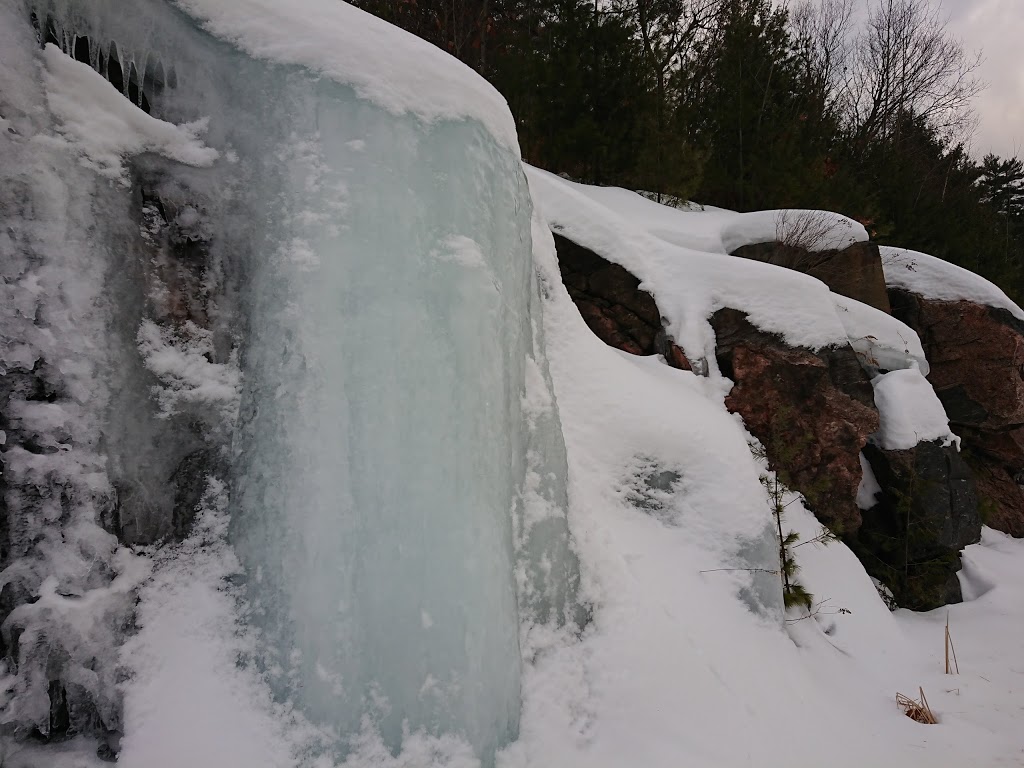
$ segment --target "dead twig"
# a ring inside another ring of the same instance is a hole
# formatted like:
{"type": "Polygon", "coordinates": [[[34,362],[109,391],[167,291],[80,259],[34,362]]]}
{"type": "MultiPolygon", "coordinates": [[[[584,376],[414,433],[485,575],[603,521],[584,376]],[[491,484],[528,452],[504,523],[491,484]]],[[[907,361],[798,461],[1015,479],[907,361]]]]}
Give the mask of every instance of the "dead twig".
{"type": "Polygon", "coordinates": [[[896,703],[903,710],[905,715],[911,719],[924,724],[937,724],[938,722],[928,703],[922,688],[919,687],[920,700],[913,699],[901,693],[896,693],[896,703]]]}

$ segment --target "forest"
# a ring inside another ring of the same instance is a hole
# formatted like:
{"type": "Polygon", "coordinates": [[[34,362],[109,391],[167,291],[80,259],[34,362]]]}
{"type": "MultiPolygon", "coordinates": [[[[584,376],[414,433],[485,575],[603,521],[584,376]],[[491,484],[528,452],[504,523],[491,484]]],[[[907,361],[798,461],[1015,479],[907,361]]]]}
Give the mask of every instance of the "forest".
{"type": "Polygon", "coordinates": [[[984,86],[978,75],[982,52],[969,51],[949,30],[942,9],[928,0],[807,0],[789,5],[769,0],[355,0],[355,5],[437,45],[482,74],[506,97],[516,121],[525,161],[585,183],[618,186],[643,191],[664,202],[693,201],[742,211],[779,208],[829,209],[863,222],[875,241],[930,253],[987,276],[1019,303],[1024,297],[1024,166],[1018,157],[972,156],[971,138],[978,121],[971,102],[984,86]]]}

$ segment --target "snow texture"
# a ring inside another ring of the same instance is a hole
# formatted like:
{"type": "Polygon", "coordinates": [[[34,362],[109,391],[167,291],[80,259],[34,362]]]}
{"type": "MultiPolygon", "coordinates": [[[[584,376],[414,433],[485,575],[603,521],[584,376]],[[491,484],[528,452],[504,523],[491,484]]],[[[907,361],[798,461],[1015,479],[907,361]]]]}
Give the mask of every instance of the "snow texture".
{"type": "Polygon", "coordinates": [[[102,175],[125,181],[122,158],[146,152],[155,152],[188,165],[209,166],[218,159],[218,152],[202,143],[199,137],[205,130],[208,121],[202,120],[178,126],[152,117],[136,107],[87,64],[79,62],[66,55],[56,45],[50,44],[45,49],[47,97],[49,108],[60,124],[59,133],[82,154],[82,161],[102,175]]]}
{"type": "Polygon", "coordinates": [[[125,734],[118,763],[125,768],[177,768],[182,765],[227,768],[283,768],[294,764],[284,729],[287,719],[275,712],[269,690],[252,664],[254,634],[240,625],[236,606],[242,596],[227,581],[242,572],[237,559],[227,542],[228,500],[223,482],[213,479],[206,489],[192,534],[182,544],[161,548],[153,558],[153,577],[141,591],[136,633],[121,649],[122,662],[133,675],[125,697],[125,734]],[[207,725],[211,713],[218,713],[216,729],[207,725]]]}
{"type": "Polygon", "coordinates": [[[877,502],[877,496],[882,490],[866,457],[861,453],[859,457],[862,471],[862,479],[858,489],[856,500],[858,507],[862,510],[868,510],[875,506],[877,502]]]}
{"type": "MultiPolygon", "coordinates": [[[[629,204],[610,208],[595,201],[599,189],[576,184],[538,169],[527,167],[532,194],[553,230],[629,270],[641,280],[641,288],[652,292],[664,317],[668,320],[667,330],[692,361],[705,361],[714,366],[713,335],[707,319],[717,310],[726,306],[746,312],[751,323],[763,330],[780,335],[790,344],[815,349],[847,343],[846,331],[836,314],[830,290],[821,282],[806,275],[764,263],[744,260],[739,270],[733,257],[682,247],[656,237],[632,224],[630,213],[633,207],[660,206],[633,193],[617,190],[616,198],[626,197],[629,204]]],[[[672,211],[673,215],[685,217],[704,215],[672,211]]]]}
{"type": "Polygon", "coordinates": [[[884,450],[904,450],[912,448],[921,442],[941,440],[947,445],[955,443],[959,449],[960,439],[950,432],[948,420],[943,406],[931,385],[915,364],[909,368],[879,375],[872,379],[875,403],[880,415],[880,428],[876,439],[884,450]]]}
{"type": "Polygon", "coordinates": [[[916,365],[925,376],[929,371],[929,366],[920,340],[916,332],[908,326],[887,313],[852,299],[833,293],[833,300],[838,317],[845,329],[850,344],[867,370],[873,372],[904,369],[916,365]]]}
{"type": "Polygon", "coordinates": [[[730,254],[743,245],[777,241],[812,251],[841,250],[857,242],[867,241],[869,237],[863,225],[839,214],[823,211],[792,209],[753,212],[737,214],[722,227],[721,238],[724,250],[730,254]]]}
{"type": "Polygon", "coordinates": [[[968,301],[1006,310],[1019,320],[1024,320],[1024,311],[1008,298],[1002,290],[984,278],[970,271],[930,255],[906,249],[882,246],[880,250],[887,285],[905,290],[928,299],[943,301],[968,301]]]}
{"type": "MultiPolygon", "coordinates": [[[[43,56],[20,3],[0,3],[0,267],[4,276],[0,301],[0,394],[4,403],[3,468],[3,570],[0,576],[7,616],[1,628],[6,657],[1,664],[0,720],[8,732],[51,734],[50,681],[61,680],[73,727],[98,724],[114,731],[120,727],[120,674],[115,656],[123,625],[130,622],[137,585],[147,576],[147,562],[120,545],[107,528],[116,500],[103,447],[104,416],[111,398],[106,372],[118,357],[107,341],[112,308],[105,280],[114,256],[109,246],[118,227],[106,217],[116,205],[109,184],[79,164],[77,151],[53,135],[42,71],[43,56]]],[[[64,757],[53,756],[38,765],[58,764],[64,757]]]]}
{"type": "Polygon", "coordinates": [[[371,15],[338,0],[299,0],[283,4],[274,0],[174,0],[178,6],[199,20],[207,31],[238,46],[244,52],[256,58],[304,67],[355,88],[358,95],[397,115],[412,113],[429,124],[457,120],[471,120],[483,124],[499,144],[518,155],[519,149],[514,123],[505,100],[490,84],[466,66],[425,41],[405,33],[371,15]]]}

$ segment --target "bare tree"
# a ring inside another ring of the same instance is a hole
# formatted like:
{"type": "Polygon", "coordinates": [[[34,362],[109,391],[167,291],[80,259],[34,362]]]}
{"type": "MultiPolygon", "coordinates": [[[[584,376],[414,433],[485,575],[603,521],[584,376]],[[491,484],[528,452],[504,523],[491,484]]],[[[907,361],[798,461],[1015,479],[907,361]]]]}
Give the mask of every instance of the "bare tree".
{"type": "Polygon", "coordinates": [[[805,82],[811,91],[810,95],[816,99],[823,114],[831,115],[836,109],[851,54],[850,50],[853,24],[854,0],[803,0],[790,11],[790,24],[805,82]]]}
{"type": "Polygon", "coordinates": [[[981,55],[968,53],[961,42],[950,34],[942,10],[927,0],[877,0],[860,35],[855,39],[844,85],[846,116],[855,138],[866,141],[890,137],[899,130],[900,120],[911,114],[946,135],[955,135],[973,127],[970,102],[984,86],[976,75],[981,62],[981,55]]]}

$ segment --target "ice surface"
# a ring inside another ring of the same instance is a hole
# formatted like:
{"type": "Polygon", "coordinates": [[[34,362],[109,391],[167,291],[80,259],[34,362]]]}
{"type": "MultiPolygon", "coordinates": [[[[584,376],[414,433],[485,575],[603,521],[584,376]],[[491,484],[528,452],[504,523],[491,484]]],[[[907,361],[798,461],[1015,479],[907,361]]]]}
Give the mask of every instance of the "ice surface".
{"type": "Polygon", "coordinates": [[[121,546],[105,526],[116,509],[116,493],[108,473],[103,432],[111,393],[105,372],[118,361],[117,352],[107,343],[114,303],[106,292],[106,278],[118,254],[116,246],[121,228],[118,192],[78,164],[75,150],[52,135],[40,51],[22,3],[0,4],[0,268],[4,277],[0,302],[0,403],[4,424],[2,491],[3,604],[6,618],[0,631],[4,658],[0,718],[7,732],[61,736],[53,730],[91,728],[117,730],[120,726],[120,693],[116,653],[121,627],[130,622],[136,585],[147,576],[147,562],[121,546]],[[67,725],[52,716],[51,697],[67,702],[67,725]]]}
{"type": "MultiPolygon", "coordinates": [[[[921,387],[917,346],[894,321],[839,299],[810,277],[726,257],[723,233],[733,211],[675,212],[622,190],[595,190],[528,170],[539,213],[532,211],[501,99],[459,65],[339,3],[230,1],[28,2],[52,18],[66,49],[82,33],[140,73],[155,124],[112,104],[118,137],[88,131],[101,81],[37,48],[21,2],[0,0],[0,246],[6,283],[0,322],[6,404],[3,437],[12,558],[2,578],[17,607],[3,632],[37,643],[25,664],[4,667],[2,762],[15,768],[94,768],[97,743],[86,736],[44,745],[9,740],[9,729],[49,728],[50,676],[64,680],[80,718],[123,733],[120,761],[130,768],[189,765],[199,768],[475,768],[494,759],[501,768],[799,765],[1013,766],[1022,752],[1011,659],[1020,633],[1020,547],[990,532],[965,555],[964,604],[949,609],[973,668],[954,681],[941,674],[941,615],[890,614],[853,554],[841,544],[797,547],[801,582],[817,597],[815,615],[782,614],[775,539],[748,434],[722,405],[729,383],[716,374],[708,314],[725,305],[749,312],[753,323],[812,348],[865,339],[861,353],[921,387]],[[643,278],[693,359],[709,358],[709,378],[607,348],[589,332],[560,282],[549,228],[558,228],[643,278]],[[132,510],[169,530],[168,475],[196,454],[209,455],[191,535],[134,554],[98,523],[127,535],[115,512],[132,510]],[[924,685],[943,725],[927,729],[901,716],[891,697],[924,685]],[[176,247],[205,266],[193,275],[169,257],[176,247]],[[200,32],[179,8],[186,7],[224,40],[200,32]],[[234,439],[233,475],[219,449],[234,439]]],[[[821,527],[793,496],[785,520],[808,543],[821,527]]],[[[939,424],[935,413],[914,414],[912,428],[939,424]]]]}
{"type": "Polygon", "coordinates": [[[291,83],[291,98],[308,101],[298,114],[316,116],[316,124],[289,121],[288,141],[267,153],[287,174],[263,193],[274,202],[248,287],[250,338],[244,357],[241,430],[235,440],[237,493],[232,535],[258,602],[256,618],[277,648],[275,687],[298,701],[312,719],[353,735],[367,713],[379,722],[385,743],[397,750],[404,729],[462,735],[485,757],[516,735],[519,708],[519,653],[511,511],[516,503],[527,448],[521,401],[530,346],[528,200],[518,161],[474,124],[443,124],[425,132],[414,118],[397,119],[329,80],[291,83]],[[356,152],[347,143],[361,136],[366,147],[356,152]]]}
{"type": "MultiPolygon", "coordinates": [[[[129,482],[121,499],[145,518],[118,523],[137,538],[152,540],[181,527],[179,494],[193,492],[204,471],[219,493],[199,513],[191,538],[152,554],[153,576],[139,591],[138,633],[124,649],[125,763],[141,766],[188,763],[283,765],[298,759],[365,765],[487,765],[519,729],[521,654],[585,616],[576,602],[578,571],[568,540],[565,450],[546,362],[530,236],[531,205],[507,106],[486,82],[435,49],[339,2],[282,11],[268,4],[190,6],[218,40],[166,2],[80,3],[58,1],[28,4],[67,52],[89,37],[91,65],[74,62],[53,45],[33,55],[28,20],[17,8],[27,62],[10,80],[31,82],[44,61],[45,83],[19,113],[4,110],[11,125],[36,110],[45,130],[36,164],[52,163],[78,184],[83,201],[111,201],[102,214],[117,236],[94,235],[118,307],[87,330],[97,339],[110,327],[113,367],[85,341],[76,387],[94,373],[114,389],[107,434],[111,471],[129,482]],[[100,77],[106,50],[135,74],[153,114],[146,116],[100,77]],[[287,729],[269,726],[285,712],[287,729]],[[232,436],[233,458],[220,451],[232,436]],[[229,713],[220,723],[209,707],[229,713]]],[[[47,719],[47,681],[24,666],[25,690],[13,689],[11,722],[47,719]]],[[[62,561],[21,559],[10,572],[44,595],[58,594],[41,577],[62,561]]],[[[70,423],[62,412],[25,407],[24,422],[53,441],[70,423]]],[[[116,539],[98,530],[109,572],[97,585],[109,591],[120,564],[116,539]]],[[[105,626],[128,622],[141,577],[115,592],[126,617],[95,616],[105,626]]],[[[87,691],[119,718],[119,689],[105,678],[87,691]]],[[[29,273],[18,299],[34,310],[28,289],[56,295],[55,285],[29,273]]],[[[54,597],[11,617],[44,628],[36,614],[62,603],[54,597]]],[[[31,367],[40,355],[26,343],[12,347],[10,363],[31,367]]],[[[43,531],[60,516],[56,508],[38,523],[43,531]]],[[[84,284],[75,300],[96,301],[84,284]]],[[[27,457],[25,473],[44,471],[27,457]]],[[[8,467],[21,454],[8,445],[8,467]]],[[[106,639],[112,659],[120,639],[106,639]]],[[[23,341],[39,331],[15,329],[23,341]]]]}

